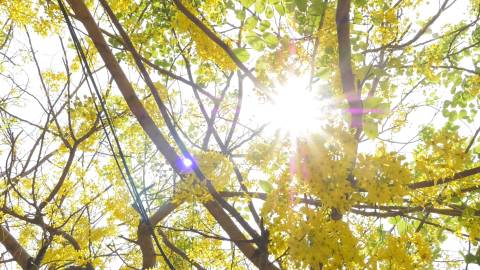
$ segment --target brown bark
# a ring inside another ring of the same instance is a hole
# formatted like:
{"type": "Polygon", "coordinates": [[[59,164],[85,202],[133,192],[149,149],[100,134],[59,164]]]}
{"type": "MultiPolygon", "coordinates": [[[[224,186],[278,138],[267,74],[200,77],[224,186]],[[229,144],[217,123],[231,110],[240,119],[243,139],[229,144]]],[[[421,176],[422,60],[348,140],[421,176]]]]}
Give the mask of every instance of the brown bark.
{"type": "Polygon", "coordinates": [[[141,126],[170,164],[174,165],[174,169],[177,169],[176,163],[179,161],[178,157],[175,151],[166,140],[140,101],[125,74],[111,51],[100,30],[96,24],[91,14],[85,4],[82,0],[68,0],[69,3],[77,18],[83,24],[100,55],[107,67],[129,107],[131,111],[137,119],[141,126]]]}
{"type": "Polygon", "coordinates": [[[211,201],[204,204],[210,213],[217,221],[223,229],[229,236],[229,237],[248,259],[256,266],[260,269],[271,270],[277,270],[278,268],[268,261],[268,254],[264,253],[258,249],[253,248],[251,244],[246,241],[245,237],[242,232],[238,229],[237,225],[229,218],[223,218],[226,216],[228,217],[221,206],[217,202],[211,201]]]}
{"type": "Polygon", "coordinates": [[[194,266],[199,270],[206,270],[201,265],[189,257],[188,256],[185,252],[176,246],[176,245],[169,241],[167,235],[160,230],[158,230],[158,232],[162,238],[164,244],[171,250],[188,262],[194,266]]]}
{"type": "Polygon", "coordinates": [[[252,81],[257,88],[261,89],[265,88],[251,72],[238,58],[230,47],[220,38],[206,25],[191,12],[190,12],[186,6],[184,6],[180,0],[172,0],[177,7],[179,11],[180,11],[191,21],[204,32],[204,34],[226,52],[226,53],[232,60],[240,69],[241,71],[245,73],[248,78],[252,81]]]}
{"type": "Polygon", "coordinates": [[[73,163],[75,155],[77,149],[77,145],[76,143],[74,147],[70,149],[69,155],[66,163],[64,167],[61,175],[57,183],[52,190],[48,196],[44,201],[40,203],[39,208],[42,209],[50,202],[51,202],[56,195],[60,190],[62,186],[70,171],[70,168],[73,163]]]}
{"type": "MultiPolygon", "coordinates": [[[[75,250],[80,251],[81,247],[80,246],[73,236],[68,233],[60,228],[56,228],[48,224],[44,223],[43,218],[30,218],[26,216],[21,215],[17,213],[11,209],[6,207],[0,207],[0,211],[11,216],[31,224],[36,225],[47,231],[52,235],[59,235],[69,242],[75,250]]],[[[85,267],[89,270],[94,270],[93,264],[90,262],[88,262],[85,267]]],[[[38,269],[36,268],[29,268],[32,269],[38,269]]],[[[0,240],[0,242],[4,242],[0,240]]]]}
{"type": "MultiPolygon", "coordinates": [[[[144,269],[156,266],[156,257],[153,243],[152,238],[151,231],[147,224],[143,222],[139,224],[137,231],[137,243],[140,247],[142,254],[142,264],[144,269]]],[[[177,208],[179,205],[168,201],[161,206],[149,219],[152,226],[156,225],[177,208]]]]}
{"type": "Polygon", "coordinates": [[[475,175],[480,173],[480,167],[477,167],[456,173],[452,176],[441,179],[435,180],[427,180],[410,184],[408,187],[411,189],[416,189],[430,187],[437,185],[445,184],[451,182],[463,179],[464,178],[475,175]]]}
{"type": "Polygon", "coordinates": [[[355,86],[355,79],[353,73],[351,61],[351,49],[350,32],[349,13],[351,1],[349,0],[339,0],[337,6],[336,15],[337,35],[339,54],[339,65],[343,91],[348,101],[351,118],[351,127],[361,130],[362,126],[362,119],[363,107],[360,93],[355,86]]]}
{"type": "MultiPolygon", "coordinates": [[[[167,109],[159,95],[158,91],[144,65],[139,54],[126,31],[118,20],[106,1],[107,0],[100,0],[100,1],[110,18],[110,19],[122,38],[127,49],[131,53],[140,72],[145,82],[150,89],[153,96],[157,104],[165,123],[170,131],[170,135],[172,136],[185,157],[190,157],[190,155],[187,148],[177,133],[168,113],[167,109]]],[[[258,239],[258,234],[239,213],[219,196],[216,195],[216,191],[205,178],[199,167],[194,164],[192,167],[195,174],[200,181],[206,181],[208,190],[219,203],[231,216],[235,218],[238,222],[254,239],[258,239]]],[[[215,131],[214,134],[223,152],[226,151],[217,133],[215,131]]],[[[208,123],[208,116],[205,115],[205,120],[206,118],[208,123]]]]}
{"type": "Polygon", "coordinates": [[[18,242],[10,233],[4,226],[0,225],[0,242],[4,245],[6,249],[17,263],[23,269],[29,270],[38,269],[33,263],[34,259],[29,254],[18,242]]]}
{"type": "MultiPolygon", "coordinates": [[[[126,76],[107,44],[99,28],[96,24],[91,14],[82,0],[68,0],[77,18],[84,26],[102,58],[125,99],[130,109],[144,130],[159,150],[164,156],[177,173],[181,173],[177,165],[178,157],[173,148],[169,145],[140,102],[126,76]]],[[[225,213],[218,203],[214,202],[209,202],[204,205],[231,238],[237,240],[235,242],[248,259],[261,269],[278,269],[268,261],[268,256],[261,256],[257,249],[246,241],[245,237],[229,216],[225,213]]],[[[142,227],[142,236],[143,238],[144,232],[142,227]]]]}
{"type": "MultiPolygon", "coordinates": [[[[367,50],[363,53],[376,52],[387,49],[390,50],[401,50],[411,45],[425,34],[430,27],[440,16],[448,7],[447,6],[449,0],[445,0],[435,15],[431,17],[419,31],[409,40],[401,44],[396,44],[398,45],[393,44],[394,42],[381,46],[382,47],[367,50]]],[[[403,34],[399,36],[403,36],[407,33],[401,33],[403,34]]]]}
{"type": "Polygon", "coordinates": [[[137,242],[140,248],[142,255],[142,269],[148,269],[154,267],[156,264],[156,258],[154,246],[152,239],[151,230],[147,223],[141,222],[137,229],[137,242]]]}

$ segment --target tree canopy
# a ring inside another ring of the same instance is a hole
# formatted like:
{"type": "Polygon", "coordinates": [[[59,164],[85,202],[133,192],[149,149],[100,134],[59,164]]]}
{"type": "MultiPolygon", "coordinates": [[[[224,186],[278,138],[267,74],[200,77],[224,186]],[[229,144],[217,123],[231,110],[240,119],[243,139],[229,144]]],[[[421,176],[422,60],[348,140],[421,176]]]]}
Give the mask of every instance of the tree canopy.
{"type": "Polygon", "coordinates": [[[476,115],[480,105],[480,0],[167,0],[1,0],[0,5],[0,231],[0,268],[5,269],[360,269],[455,269],[480,265],[480,116],[476,115]]]}

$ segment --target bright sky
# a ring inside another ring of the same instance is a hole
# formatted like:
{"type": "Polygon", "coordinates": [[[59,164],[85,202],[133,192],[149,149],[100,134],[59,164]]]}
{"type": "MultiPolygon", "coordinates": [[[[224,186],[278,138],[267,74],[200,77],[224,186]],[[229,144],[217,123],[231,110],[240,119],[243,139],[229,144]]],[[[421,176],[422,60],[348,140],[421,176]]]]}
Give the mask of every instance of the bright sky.
{"type": "MultiPolygon", "coordinates": [[[[247,119],[257,119],[259,125],[266,123],[271,123],[270,131],[267,129],[266,134],[271,134],[277,129],[294,136],[298,136],[308,132],[313,132],[316,127],[325,124],[325,118],[321,118],[326,114],[341,113],[334,107],[335,101],[322,98],[308,90],[305,83],[307,77],[291,77],[286,83],[277,85],[278,94],[273,95],[273,103],[267,102],[262,104],[249,93],[244,101],[250,106],[242,112],[242,118],[247,119]]],[[[37,56],[43,68],[56,68],[61,61],[61,52],[58,41],[53,39],[50,41],[33,36],[35,49],[39,52],[37,56]]],[[[416,136],[418,127],[431,121],[435,111],[429,108],[420,110],[411,116],[412,122],[396,136],[396,140],[405,142],[416,136]]],[[[440,17],[438,21],[434,24],[433,28],[438,29],[447,24],[462,18],[463,7],[469,2],[465,0],[457,0],[455,4],[440,17]]],[[[18,116],[37,122],[43,118],[40,107],[32,101],[22,105],[27,109],[18,111],[18,116]]],[[[462,245],[455,236],[450,236],[444,244],[444,248],[451,251],[452,257],[460,258],[458,252],[469,248],[462,245]]],[[[27,85],[27,77],[37,73],[33,65],[22,67],[22,70],[11,70],[17,80],[23,80],[27,85]]],[[[433,1],[426,6],[420,7],[421,16],[426,18],[436,12],[437,2],[433,1]]],[[[28,82],[30,89],[38,89],[38,95],[44,95],[36,80],[32,80],[28,82]]],[[[371,151],[372,147],[371,143],[365,143],[360,146],[361,151],[371,151]]],[[[462,126],[462,132],[467,136],[474,132],[469,126],[462,126]]],[[[433,121],[435,125],[441,125],[443,121],[440,117],[433,121]]],[[[7,84],[6,80],[0,79],[0,87],[4,88],[7,84]]],[[[415,143],[402,150],[408,152],[415,143]]],[[[478,266],[470,265],[469,269],[480,269],[478,266]]],[[[438,89],[442,92],[448,93],[447,89],[438,89]]],[[[18,39],[14,42],[20,42],[27,39],[18,39]]],[[[250,89],[251,85],[246,84],[246,89],[250,89]]],[[[419,96],[412,95],[411,100],[419,96]]]]}

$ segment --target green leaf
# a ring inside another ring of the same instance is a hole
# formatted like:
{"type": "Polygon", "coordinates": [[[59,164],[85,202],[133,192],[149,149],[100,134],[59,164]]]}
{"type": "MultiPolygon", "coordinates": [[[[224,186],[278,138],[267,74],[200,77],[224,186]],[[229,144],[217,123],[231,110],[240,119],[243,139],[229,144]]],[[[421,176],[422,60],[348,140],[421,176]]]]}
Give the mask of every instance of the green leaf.
{"type": "Polygon", "coordinates": [[[255,7],[255,11],[258,13],[263,13],[264,9],[265,11],[266,4],[266,0],[256,0],[255,7]]]}
{"type": "Polygon", "coordinates": [[[157,59],[157,60],[154,61],[154,64],[166,68],[170,67],[170,63],[169,63],[166,61],[157,59]]]}
{"type": "Polygon", "coordinates": [[[245,16],[246,14],[244,9],[240,9],[242,10],[235,10],[236,18],[240,20],[244,20],[245,18],[245,16]]]}
{"type": "Polygon", "coordinates": [[[375,108],[381,103],[382,99],[383,98],[377,97],[369,97],[368,99],[367,97],[363,103],[364,108],[369,109],[373,109],[375,108]]]}
{"type": "Polygon", "coordinates": [[[473,152],[476,154],[480,154],[480,144],[478,145],[473,148],[473,152]]]}
{"type": "Polygon", "coordinates": [[[264,31],[270,28],[271,25],[269,21],[267,20],[263,20],[260,22],[259,29],[259,30],[263,32],[264,31]]]}
{"type": "Polygon", "coordinates": [[[270,8],[266,8],[265,12],[265,16],[269,19],[273,18],[274,14],[273,8],[269,7],[270,8]]]}
{"type": "Polygon", "coordinates": [[[398,217],[392,217],[388,219],[388,222],[393,225],[396,225],[400,220],[400,218],[398,217]]]}
{"type": "Polygon", "coordinates": [[[372,112],[372,117],[376,118],[377,119],[381,119],[387,116],[390,112],[390,104],[388,103],[379,103],[375,109],[374,107],[375,111],[372,112]]]}
{"type": "Polygon", "coordinates": [[[358,7],[362,7],[366,5],[367,1],[368,0],[354,0],[354,4],[358,7]]]}
{"type": "Polygon", "coordinates": [[[478,264],[480,263],[480,257],[477,256],[471,253],[467,253],[469,254],[464,255],[465,263],[469,264],[473,263],[478,264]]]}
{"type": "Polygon", "coordinates": [[[284,3],[285,9],[286,7],[286,13],[288,10],[288,13],[293,12],[295,9],[296,3],[295,5],[295,0],[285,0],[284,3]]]}
{"type": "Polygon", "coordinates": [[[401,234],[407,233],[406,232],[408,228],[407,223],[403,220],[398,220],[400,221],[396,224],[398,232],[401,234]]]}
{"type": "Polygon", "coordinates": [[[263,38],[265,41],[268,47],[272,49],[276,48],[278,45],[278,40],[277,36],[272,33],[268,32],[267,32],[263,34],[263,38]]]}
{"type": "Polygon", "coordinates": [[[390,104],[385,102],[381,102],[384,100],[382,98],[378,97],[370,97],[366,99],[365,99],[363,103],[363,106],[365,110],[370,112],[369,115],[374,118],[379,119],[381,119],[388,115],[390,111],[390,104]]]}
{"type": "Polygon", "coordinates": [[[276,10],[279,14],[279,15],[283,16],[284,15],[286,11],[285,12],[285,7],[281,4],[274,4],[274,6],[276,10]]]}
{"type": "Polygon", "coordinates": [[[309,14],[315,16],[321,16],[324,12],[324,10],[326,6],[323,0],[313,0],[311,5],[309,9],[309,14]]]}
{"type": "Polygon", "coordinates": [[[323,80],[327,80],[331,74],[330,69],[325,67],[319,67],[318,69],[317,67],[317,72],[316,76],[323,80]]]}
{"type": "Polygon", "coordinates": [[[267,181],[263,180],[261,180],[260,179],[259,184],[262,190],[266,192],[267,193],[271,192],[273,189],[273,187],[271,183],[267,181]]]}
{"type": "Polygon", "coordinates": [[[363,127],[365,135],[370,139],[375,139],[378,135],[378,124],[371,119],[366,119],[365,118],[363,127]]]}
{"type": "Polygon", "coordinates": [[[256,16],[252,16],[248,18],[247,18],[245,22],[245,25],[244,26],[246,30],[251,30],[255,28],[258,22],[258,20],[256,16]]]}
{"type": "Polygon", "coordinates": [[[480,40],[480,26],[476,25],[478,26],[474,29],[476,30],[473,30],[472,36],[473,42],[479,42],[480,40]]]}
{"type": "Polygon", "coordinates": [[[265,41],[256,34],[254,33],[251,34],[247,36],[246,37],[246,41],[251,47],[257,51],[262,51],[265,47],[265,41]]]}
{"type": "Polygon", "coordinates": [[[295,0],[295,4],[298,9],[303,12],[305,12],[307,8],[307,0],[295,0]]]}
{"type": "Polygon", "coordinates": [[[233,49],[233,51],[234,53],[240,61],[245,62],[250,58],[250,54],[248,52],[245,48],[237,48],[233,49]]]}
{"type": "Polygon", "coordinates": [[[240,0],[240,2],[245,8],[249,8],[252,4],[256,2],[255,0],[240,0]]]}
{"type": "Polygon", "coordinates": [[[361,78],[362,79],[366,77],[367,73],[371,72],[371,68],[368,66],[364,66],[362,67],[357,69],[356,74],[355,74],[357,78],[361,78]]]}

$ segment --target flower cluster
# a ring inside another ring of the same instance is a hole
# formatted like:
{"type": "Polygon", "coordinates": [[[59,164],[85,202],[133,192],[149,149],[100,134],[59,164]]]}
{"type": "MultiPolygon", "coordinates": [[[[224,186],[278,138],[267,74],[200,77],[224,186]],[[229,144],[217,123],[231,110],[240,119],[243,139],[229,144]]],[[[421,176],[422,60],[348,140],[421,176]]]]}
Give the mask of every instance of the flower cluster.
{"type": "Polygon", "coordinates": [[[376,203],[397,202],[407,193],[408,189],[407,184],[411,181],[412,176],[408,167],[404,164],[402,164],[404,157],[392,152],[388,152],[382,145],[374,155],[366,154],[360,154],[356,166],[354,170],[354,174],[359,186],[364,190],[368,192],[366,197],[366,201],[373,204],[376,203]]]}
{"type": "MultiPolygon", "coordinates": [[[[189,35],[195,43],[198,56],[199,57],[204,60],[211,60],[224,70],[232,71],[236,69],[236,65],[233,61],[223,49],[217,44],[208,37],[200,28],[181,12],[179,11],[175,14],[175,18],[173,21],[173,26],[181,33],[185,33],[189,35]]],[[[193,14],[197,13],[194,8],[185,4],[193,14]]],[[[203,23],[206,25],[208,23],[203,23]]]]}
{"type": "Polygon", "coordinates": [[[291,169],[293,174],[299,179],[300,185],[304,187],[305,191],[319,198],[322,203],[325,207],[331,207],[341,211],[348,210],[353,202],[351,195],[354,190],[349,179],[350,172],[354,155],[354,138],[350,133],[339,128],[327,128],[326,131],[330,136],[317,135],[313,135],[307,139],[302,139],[297,142],[297,151],[295,159],[291,169]]]}
{"type": "Polygon", "coordinates": [[[297,266],[305,269],[309,266],[314,266],[323,265],[323,269],[341,269],[346,266],[348,269],[355,268],[354,266],[363,264],[363,259],[358,252],[357,240],[346,223],[342,221],[334,221],[330,219],[328,215],[310,210],[306,210],[308,218],[307,222],[301,221],[291,230],[291,234],[288,243],[290,253],[297,265],[297,266]]]}
{"type": "Polygon", "coordinates": [[[433,258],[430,245],[426,240],[423,235],[416,233],[411,234],[404,234],[400,236],[395,236],[390,234],[386,235],[382,242],[382,244],[377,247],[377,252],[370,257],[369,262],[369,269],[403,269],[407,270],[414,269],[424,269],[429,267],[433,258]]]}
{"type": "Polygon", "coordinates": [[[419,180],[440,179],[446,177],[451,176],[457,172],[467,169],[471,163],[471,157],[469,153],[465,153],[465,139],[458,135],[457,127],[449,125],[437,131],[432,128],[425,128],[422,134],[422,139],[424,143],[420,144],[415,152],[416,170],[419,174],[417,178],[419,180]]]}
{"type": "MultiPolygon", "coordinates": [[[[229,161],[227,157],[218,152],[212,151],[207,151],[205,152],[200,152],[194,155],[195,160],[197,165],[204,175],[207,181],[211,181],[211,182],[217,191],[225,191],[232,183],[233,164],[229,161]]],[[[211,200],[212,198],[207,189],[205,182],[201,182],[197,179],[196,179],[194,174],[189,174],[177,187],[177,191],[174,197],[174,201],[179,203],[186,201],[191,202],[196,201],[205,202],[211,200]]]]}

